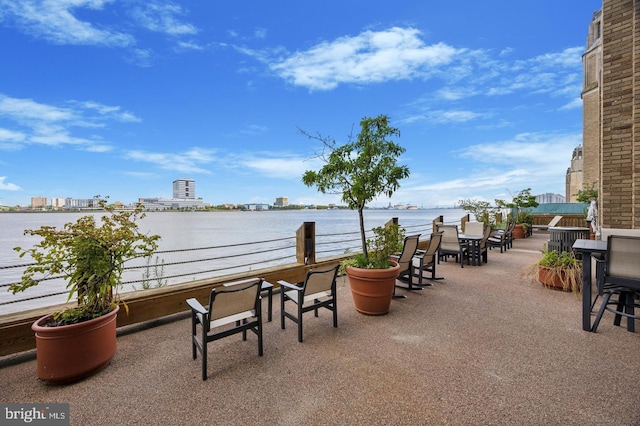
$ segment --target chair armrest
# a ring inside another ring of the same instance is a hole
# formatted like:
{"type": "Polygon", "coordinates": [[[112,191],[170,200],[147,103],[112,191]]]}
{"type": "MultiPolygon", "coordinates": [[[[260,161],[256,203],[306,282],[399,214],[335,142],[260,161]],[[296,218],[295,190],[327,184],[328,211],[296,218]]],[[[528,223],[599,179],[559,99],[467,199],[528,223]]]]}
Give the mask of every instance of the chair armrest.
{"type": "Polygon", "coordinates": [[[277,281],[277,282],[281,287],[285,287],[290,289],[292,290],[301,291],[303,288],[290,283],[282,280],[277,281]]]}
{"type": "Polygon", "coordinates": [[[201,304],[198,300],[194,298],[186,299],[186,303],[190,306],[191,310],[203,315],[206,315],[208,312],[201,304]]]}

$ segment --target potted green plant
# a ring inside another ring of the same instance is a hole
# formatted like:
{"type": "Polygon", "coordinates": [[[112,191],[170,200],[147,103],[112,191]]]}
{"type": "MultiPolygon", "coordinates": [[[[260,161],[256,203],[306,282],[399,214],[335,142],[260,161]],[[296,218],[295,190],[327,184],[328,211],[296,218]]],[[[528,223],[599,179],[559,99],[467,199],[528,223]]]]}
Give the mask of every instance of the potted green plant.
{"type": "Polygon", "coordinates": [[[306,186],[314,186],[322,193],[334,193],[341,194],[342,200],[349,208],[358,211],[362,253],[344,268],[350,282],[356,308],[359,312],[375,315],[386,314],[388,311],[399,269],[398,265],[389,261],[388,257],[390,244],[383,242],[381,247],[374,238],[374,243],[367,244],[364,220],[364,209],[369,202],[381,195],[391,196],[400,187],[399,181],[409,176],[408,166],[398,164],[398,159],[406,150],[398,144],[387,139],[394,136],[398,137],[400,133],[398,129],[390,126],[388,116],[380,115],[374,118],[365,117],[360,121],[361,131],[354,140],[350,137],[348,143],[338,146],[334,140],[304,133],[308,138],[322,141],[324,149],[319,156],[326,164],[318,171],[307,170],[301,179],[306,186]],[[386,305],[375,310],[362,306],[358,300],[367,295],[362,293],[384,297],[386,305]],[[353,292],[355,274],[366,273],[367,285],[357,294],[353,292]],[[380,276],[379,282],[375,276],[380,276]]]}
{"type": "Polygon", "coordinates": [[[97,218],[93,215],[82,216],[75,222],[66,223],[61,229],[49,226],[25,230],[25,234],[42,237],[41,241],[29,249],[15,248],[21,257],[29,256],[35,261],[24,269],[21,281],[8,287],[13,294],[41,284],[54,277],[64,278],[67,282],[68,301],[77,298],[77,306],[42,317],[32,325],[36,339],[37,367],[38,378],[51,383],[69,383],[85,377],[107,366],[116,351],[116,319],[120,301],[118,294],[125,262],[134,258],[151,256],[157,248],[158,235],[147,235],[140,232],[136,220],[144,217],[141,203],[131,210],[116,210],[115,206],[107,204],[108,198],[95,197],[94,205],[106,213],[97,218]]]}
{"type": "Polygon", "coordinates": [[[572,251],[562,251],[548,250],[546,246],[541,250],[542,256],[530,269],[530,272],[534,281],[536,280],[546,287],[563,291],[580,293],[582,280],[581,282],[582,265],[581,260],[577,259],[572,251]]]}
{"type": "Polygon", "coordinates": [[[533,216],[527,211],[525,209],[538,206],[539,204],[536,200],[534,195],[531,195],[531,188],[525,188],[514,195],[510,203],[500,199],[495,200],[497,206],[501,208],[508,208],[512,210],[512,219],[515,220],[516,225],[513,231],[513,238],[525,238],[528,234],[528,228],[533,224],[533,216]]]}

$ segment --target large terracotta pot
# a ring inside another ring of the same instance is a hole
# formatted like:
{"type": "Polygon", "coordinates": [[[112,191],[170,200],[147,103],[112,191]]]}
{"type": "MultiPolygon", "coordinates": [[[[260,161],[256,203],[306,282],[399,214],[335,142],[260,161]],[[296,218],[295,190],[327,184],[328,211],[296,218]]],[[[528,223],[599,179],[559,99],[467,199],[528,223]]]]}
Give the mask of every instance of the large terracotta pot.
{"type": "Polygon", "coordinates": [[[62,384],[71,383],[82,379],[104,368],[109,364],[117,349],[116,336],[116,322],[119,306],[112,311],[101,317],[77,324],[62,326],[49,327],[44,325],[51,316],[47,315],[34,322],[31,329],[35,332],[36,344],[37,368],[37,376],[45,382],[53,384],[62,384]]]}
{"type": "Polygon", "coordinates": [[[525,238],[525,234],[524,229],[522,224],[516,224],[512,232],[512,237],[516,239],[518,239],[525,238]]]}
{"type": "Polygon", "coordinates": [[[346,273],[348,277],[355,307],[358,312],[369,315],[383,315],[388,313],[394,290],[395,285],[399,272],[399,265],[393,261],[394,267],[386,269],[367,269],[351,267],[346,267],[346,273]]]}
{"type": "Polygon", "coordinates": [[[567,275],[569,272],[562,271],[556,272],[553,269],[541,266],[538,266],[538,281],[544,286],[551,289],[563,291],[570,292],[572,291],[571,287],[564,288],[563,282],[566,282],[568,278],[567,275]]]}

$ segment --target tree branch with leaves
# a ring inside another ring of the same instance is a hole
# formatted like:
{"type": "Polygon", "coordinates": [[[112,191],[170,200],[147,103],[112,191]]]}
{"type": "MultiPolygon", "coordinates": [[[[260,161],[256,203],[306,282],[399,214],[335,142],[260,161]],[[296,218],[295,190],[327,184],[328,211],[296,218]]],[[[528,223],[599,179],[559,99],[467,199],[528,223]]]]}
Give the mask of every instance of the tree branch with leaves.
{"type": "Polygon", "coordinates": [[[358,211],[362,249],[365,259],[369,258],[367,248],[363,212],[367,204],[380,195],[390,197],[400,186],[399,181],[409,176],[409,168],[405,165],[398,165],[398,159],[406,150],[389,138],[401,136],[399,129],[390,126],[388,116],[383,114],[374,118],[364,117],[360,123],[360,132],[354,140],[350,134],[347,144],[339,145],[331,138],[325,138],[320,135],[312,135],[302,130],[302,134],[313,140],[320,140],[323,144],[323,152],[317,156],[326,163],[319,171],[307,170],[302,177],[302,182],[308,186],[315,186],[319,192],[339,194],[350,209],[358,211]]]}

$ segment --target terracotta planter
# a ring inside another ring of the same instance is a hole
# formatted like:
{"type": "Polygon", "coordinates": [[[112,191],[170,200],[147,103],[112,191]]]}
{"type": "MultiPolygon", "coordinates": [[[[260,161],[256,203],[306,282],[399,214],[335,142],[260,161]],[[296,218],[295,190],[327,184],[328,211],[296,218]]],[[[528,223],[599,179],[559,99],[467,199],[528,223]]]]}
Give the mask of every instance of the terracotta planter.
{"type": "Polygon", "coordinates": [[[108,365],[115,354],[117,346],[116,339],[116,322],[119,306],[113,311],[99,318],[71,325],[52,327],[43,326],[51,316],[49,315],[41,318],[32,324],[32,329],[35,333],[37,361],[37,376],[45,382],[53,384],[62,384],[71,383],[82,379],[102,369],[108,365]]]}
{"type": "Polygon", "coordinates": [[[571,272],[560,271],[559,273],[554,272],[552,269],[540,266],[538,266],[538,281],[544,286],[556,290],[570,292],[572,291],[571,287],[565,288],[563,284],[568,278],[567,274],[571,272]]]}
{"type": "Polygon", "coordinates": [[[512,232],[512,237],[516,239],[526,238],[525,237],[525,233],[524,228],[522,224],[516,224],[512,232]]]}
{"type": "Polygon", "coordinates": [[[399,272],[399,265],[394,262],[394,267],[386,269],[368,269],[349,267],[346,268],[346,273],[348,277],[355,307],[358,312],[368,315],[383,315],[388,313],[394,290],[395,285],[399,272]]]}

